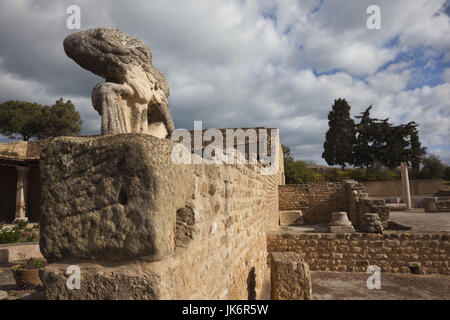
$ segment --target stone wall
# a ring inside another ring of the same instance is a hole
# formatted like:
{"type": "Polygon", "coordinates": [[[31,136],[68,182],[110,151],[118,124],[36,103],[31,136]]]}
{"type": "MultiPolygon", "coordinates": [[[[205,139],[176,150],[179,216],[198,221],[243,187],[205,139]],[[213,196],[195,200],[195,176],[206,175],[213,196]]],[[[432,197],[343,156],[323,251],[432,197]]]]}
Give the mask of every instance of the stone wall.
{"type": "Polygon", "coordinates": [[[436,197],[429,197],[431,198],[426,198],[424,201],[424,206],[425,212],[450,212],[450,200],[448,199],[440,199],[436,197]]]}
{"type": "Polygon", "coordinates": [[[270,254],[269,259],[271,270],[271,300],[310,300],[312,297],[312,290],[311,277],[308,264],[304,262],[301,256],[292,252],[274,252],[270,254]]]}
{"type": "Polygon", "coordinates": [[[348,197],[346,183],[314,183],[310,184],[303,184],[283,185],[279,187],[279,211],[292,210],[302,210],[305,223],[315,223],[328,222],[331,218],[331,213],[337,211],[348,211],[348,197]]]}
{"type": "MultiPolygon", "coordinates": [[[[371,196],[393,196],[402,197],[402,189],[400,180],[395,180],[393,181],[370,181],[364,182],[367,192],[371,196]]],[[[430,179],[426,180],[410,180],[410,191],[411,195],[430,195],[434,194],[440,190],[445,188],[443,184],[442,179],[430,179]]]]}
{"type": "Polygon", "coordinates": [[[450,274],[449,265],[450,261],[449,254],[450,250],[449,235],[445,233],[396,233],[374,234],[354,233],[340,234],[272,232],[268,234],[268,252],[294,252],[299,254],[309,266],[310,270],[355,272],[366,272],[368,265],[376,265],[380,267],[382,272],[420,273],[429,274],[433,273],[450,274]]]}
{"type": "Polygon", "coordinates": [[[387,208],[383,199],[376,199],[367,196],[364,186],[353,180],[347,180],[344,182],[331,182],[304,184],[285,185],[279,186],[279,211],[292,210],[301,210],[303,214],[304,223],[328,223],[331,219],[331,213],[334,212],[344,211],[348,213],[348,218],[356,228],[360,226],[363,217],[365,213],[378,213],[383,222],[389,221],[389,208],[387,208]]]}
{"type": "Polygon", "coordinates": [[[30,242],[28,243],[1,244],[0,245],[0,264],[7,264],[32,258],[43,258],[43,257],[39,249],[39,244],[36,242],[30,242]]]}
{"type": "Polygon", "coordinates": [[[267,261],[267,232],[275,229],[278,223],[278,185],[282,180],[280,174],[261,175],[261,165],[175,165],[171,163],[169,150],[175,143],[146,135],[129,134],[90,138],[58,138],[51,143],[41,157],[41,167],[43,187],[43,216],[41,222],[41,252],[54,263],[46,267],[42,275],[48,299],[243,299],[261,298],[269,280],[267,261]],[[80,290],[67,290],[65,270],[69,264],[76,264],[81,268],[82,280],[80,290]],[[149,217],[154,217],[145,224],[145,229],[162,222],[170,231],[160,234],[160,242],[151,239],[161,232],[157,228],[151,232],[137,228],[149,217]],[[139,196],[125,189],[127,201],[121,200],[120,191],[125,180],[141,190],[139,196]],[[145,198],[148,193],[145,207],[140,208],[140,218],[134,222],[132,207],[139,197],[145,198]],[[122,225],[115,223],[117,213],[124,214],[122,225]],[[64,207],[58,204],[64,197],[64,207]],[[120,241],[131,236],[130,241],[120,241]],[[155,163],[155,157],[162,160],[155,163]],[[163,199],[163,194],[171,197],[163,199]]]}

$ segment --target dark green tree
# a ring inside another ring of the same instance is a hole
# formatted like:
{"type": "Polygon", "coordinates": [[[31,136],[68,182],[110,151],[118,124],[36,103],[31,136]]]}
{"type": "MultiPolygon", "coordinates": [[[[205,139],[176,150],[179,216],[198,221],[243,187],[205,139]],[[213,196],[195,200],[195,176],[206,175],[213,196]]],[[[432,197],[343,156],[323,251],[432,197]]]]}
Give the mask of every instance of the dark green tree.
{"type": "Polygon", "coordinates": [[[450,166],[446,166],[445,170],[444,168],[443,179],[449,181],[450,181],[450,166]]]}
{"type": "Polygon", "coordinates": [[[328,120],[329,128],[326,134],[322,156],[329,165],[340,165],[344,170],[346,163],[353,164],[353,146],[355,142],[355,125],[353,120],[350,116],[350,107],[345,99],[338,98],[340,99],[335,100],[331,110],[328,116],[328,120]]]}
{"type": "Polygon", "coordinates": [[[14,101],[10,100],[0,104],[0,133],[11,138],[17,138],[18,135],[22,137],[24,141],[26,141],[33,137],[37,137],[42,128],[41,118],[43,113],[43,106],[39,104],[21,101],[14,101]]]}
{"type": "Polygon", "coordinates": [[[7,101],[0,104],[0,133],[11,138],[17,138],[17,136],[22,136],[23,140],[26,141],[34,137],[42,138],[60,136],[70,136],[79,134],[82,122],[79,114],[70,100],[65,102],[60,98],[53,106],[43,106],[39,104],[21,101],[7,101]]]}
{"type": "Polygon", "coordinates": [[[417,127],[419,125],[414,122],[394,126],[386,119],[378,119],[370,117],[371,105],[359,116],[355,117],[361,121],[356,125],[356,142],[353,149],[354,159],[354,165],[361,167],[372,167],[377,164],[393,169],[399,166],[401,162],[408,162],[411,167],[418,169],[421,160],[426,153],[426,148],[421,147],[417,127]]]}
{"type": "Polygon", "coordinates": [[[426,179],[441,178],[442,178],[444,174],[445,166],[442,162],[439,157],[431,153],[428,157],[424,158],[422,162],[423,166],[421,170],[421,177],[426,179]]]}
{"type": "Polygon", "coordinates": [[[372,132],[374,128],[373,121],[370,117],[370,111],[372,107],[371,105],[359,116],[354,117],[361,120],[355,127],[356,134],[355,143],[353,147],[353,164],[358,167],[368,167],[374,163],[375,161],[373,154],[374,154],[373,140],[374,132],[372,132]]]}
{"type": "Polygon", "coordinates": [[[41,116],[42,130],[38,133],[39,138],[43,138],[61,136],[73,136],[78,135],[81,130],[82,121],[79,113],[75,109],[75,107],[70,100],[64,102],[61,97],[55,104],[49,107],[47,106],[44,107],[42,117],[41,116]]]}

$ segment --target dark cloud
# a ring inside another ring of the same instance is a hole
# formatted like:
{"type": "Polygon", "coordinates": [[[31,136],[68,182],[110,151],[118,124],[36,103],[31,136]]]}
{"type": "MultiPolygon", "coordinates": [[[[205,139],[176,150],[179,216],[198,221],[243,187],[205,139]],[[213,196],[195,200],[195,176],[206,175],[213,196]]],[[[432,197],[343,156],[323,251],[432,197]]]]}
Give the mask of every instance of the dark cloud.
{"type": "Polygon", "coordinates": [[[346,97],[355,115],[372,103],[379,117],[389,117],[395,122],[412,119],[421,123],[421,138],[445,159],[450,158],[448,137],[450,133],[448,115],[442,116],[442,110],[450,109],[449,81],[429,88],[419,84],[413,91],[405,89],[411,75],[422,70],[414,63],[395,69],[397,53],[426,45],[434,58],[450,50],[448,17],[439,13],[446,1],[379,1],[383,19],[383,31],[371,32],[365,27],[366,9],[371,1],[361,1],[345,5],[331,1],[308,0],[302,1],[216,1],[210,0],[188,1],[66,1],[0,0],[0,100],[19,99],[49,104],[60,97],[73,100],[83,119],[83,134],[99,133],[100,118],[90,104],[90,93],[95,84],[104,80],[79,67],[64,54],[62,40],[73,31],[66,28],[66,7],[72,4],[80,5],[82,29],[99,26],[116,27],[143,40],[152,51],[154,64],[165,74],[171,90],[170,107],[177,127],[192,128],[194,120],[202,120],[204,127],[240,127],[263,126],[279,128],[283,143],[289,145],[296,157],[321,162],[322,143],[327,126],[327,115],[335,98],[346,97]],[[385,63],[391,63],[394,67],[382,71],[385,63]],[[398,39],[394,45],[385,46],[394,37],[398,39]]]}

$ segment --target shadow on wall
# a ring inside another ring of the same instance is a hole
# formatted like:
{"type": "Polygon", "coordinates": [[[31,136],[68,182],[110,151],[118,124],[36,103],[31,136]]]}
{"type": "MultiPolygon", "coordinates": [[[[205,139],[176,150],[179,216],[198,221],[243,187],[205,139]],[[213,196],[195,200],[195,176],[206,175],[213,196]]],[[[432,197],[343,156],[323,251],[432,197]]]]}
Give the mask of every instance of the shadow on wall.
{"type": "Polygon", "coordinates": [[[0,249],[0,264],[5,264],[9,263],[9,250],[5,249],[0,249]]]}
{"type": "Polygon", "coordinates": [[[252,268],[249,273],[247,279],[247,286],[248,296],[248,300],[256,300],[256,278],[255,267],[252,267],[252,268]]]}

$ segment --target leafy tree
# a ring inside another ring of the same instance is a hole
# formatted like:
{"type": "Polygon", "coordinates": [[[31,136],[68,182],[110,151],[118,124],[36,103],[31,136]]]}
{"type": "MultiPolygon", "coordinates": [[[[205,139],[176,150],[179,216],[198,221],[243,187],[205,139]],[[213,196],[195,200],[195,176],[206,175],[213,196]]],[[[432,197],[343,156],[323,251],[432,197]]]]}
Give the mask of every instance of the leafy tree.
{"type": "Polygon", "coordinates": [[[445,166],[439,158],[439,157],[431,153],[428,157],[424,158],[422,162],[423,166],[421,170],[421,174],[422,178],[428,179],[437,178],[442,178],[444,174],[445,166]]]}
{"type": "Polygon", "coordinates": [[[293,161],[294,159],[291,153],[291,151],[289,147],[284,145],[282,145],[283,159],[286,165],[287,160],[288,161],[293,161]]]}
{"type": "Polygon", "coordinates": [[[443,179],[449,181],[450,179],[450,166],[446,166],[445,170],[444,168],[443,179]]]}
{"type": "Polygon", "coordinates": [[[36,103],[33,103],[21,101],[14,101],[10,100],[0,104],[0,133],[11,138],[15,138],[20,134],[25,142],[26,141],[33,137],[37,137],[42,127],[41,119],[43,111],[43,106],[36,103]]]}
{"type": "Polygon", "coordinates": [[[65,102],[61,99],[57,100],[55,104],[49,107],[45,106],[43,110],[43,114],[41,120],[42,124],[42,128],[38,135],[41,138],[61,136],[69,136],[78,135],[81,130],[82,121],[79,114],[75,109],[73,103],[69,100],[65,102]]]}
{"type": "Polygon", "coordinates": [[[329,128],[326,134],[322,156],[329,165],[340,165],[344,169],[346,163],[353,164],[353,145],[355,141],[355,125],[350,116],[350,107],[345,99],[338,98],[340,99],[335,100],[328,117],[329,128]]]}
{"type": "Polygon", "coordinates": [[[288,161],[288,165],[285,168],[285,172],[286,184],[300,184],[314,182],[315,180],[315,176],[314,171],[308,168],[307,164],[303,161],[297,160],[299,161],[288,161]]]}
{"type": "Polygon", "coordinates": [[[418,168],[421,160],[426,153],[426,148],[422,147],[420,143],[417,128],[418,124],[411,122],[395,126],[388,122],[389,119],[376,119],[370,117],[371,105],[359,116],[355,117],[361,121],[356,126],[356,142],[353,149],[354,159],[354,165],[361,167],[372,167],[377,163],[388,168],[393,169],[399,166],[401,162],[407,162],[414,168],[418,168]]]}
{"type": "Polygon", "coordinates": [[[42,138],[66,135],[76,135],[80,132],[82,122],[79,114],[70,100],[65,103],[61,97],[53,106],[43,106],[39,104],[21,101],[14,101],[10,100],[0,104],[0,133],[14,139],[19,135],[26,141],[34,137],[42,138]]]}
{"type": "Polygon", "coordinates": [[[375,134],[374,130],[373,121],[370,117],[370,111],[372,107],[371,105],[359,116],[354,117],[361,120],[356,126],[356,136],[355,143],[353,147],[353,154],[354,158],[353,165],[360,167],[367,167],[371,165],[375,162],[374,152],[375,146],[373,146],[373,138],[375,134]]]}

